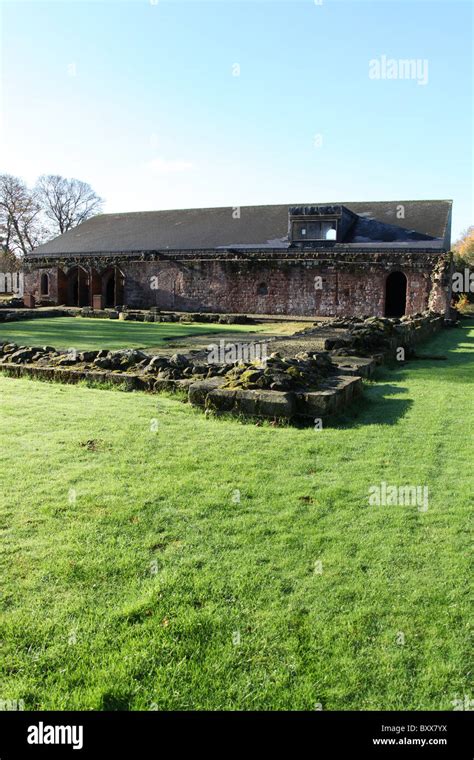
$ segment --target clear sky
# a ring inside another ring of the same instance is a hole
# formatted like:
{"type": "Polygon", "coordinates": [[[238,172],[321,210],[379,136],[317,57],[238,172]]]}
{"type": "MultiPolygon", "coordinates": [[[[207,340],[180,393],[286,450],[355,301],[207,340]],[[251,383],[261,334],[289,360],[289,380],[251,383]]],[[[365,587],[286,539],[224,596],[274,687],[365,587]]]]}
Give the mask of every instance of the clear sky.
{"type": "Polygon", "coordinates": [[[473,222],[472,4],[467,0],[374,0],[300,0],[189,1],[177,0],[15,2],[0,0],[2,65],[0,170],[19,175],[31,183],[42,173],[54,173],[86,180],[106,199],[106,211],[307,202],[449,198],[454,200],[453,237],[473,222]],[[419,68],[407,78],[397,62],[407,59],[416,61],[419,68]]]}

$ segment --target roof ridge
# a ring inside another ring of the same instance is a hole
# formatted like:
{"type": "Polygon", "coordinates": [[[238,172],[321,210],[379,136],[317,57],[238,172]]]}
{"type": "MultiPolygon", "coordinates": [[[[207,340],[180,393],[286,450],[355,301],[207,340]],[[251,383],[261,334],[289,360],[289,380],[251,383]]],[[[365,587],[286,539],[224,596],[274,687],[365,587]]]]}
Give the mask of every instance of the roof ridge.
{"type": "Polygon", "coordinates": [[[327,201],[290,203],[258,204],[212,206],[173,208],[155,209],[136,211],[122,211],[102,213],[90,218],[95,219],[99,217],[110,216],[119,216],[160,213],[167,212],[190,211],[221,211],[227,209],[238,208],[242,209],[249,208],[274,208],[298,206],[307,206],[311,205],[315,206],[344,205],[348,206],[358,204],[380,204],[427,203],[453,203],[453,199],[449,199],[429,198],[431,199],[398,199],[376,200],[361,200],[330,202],[327,201]]]}

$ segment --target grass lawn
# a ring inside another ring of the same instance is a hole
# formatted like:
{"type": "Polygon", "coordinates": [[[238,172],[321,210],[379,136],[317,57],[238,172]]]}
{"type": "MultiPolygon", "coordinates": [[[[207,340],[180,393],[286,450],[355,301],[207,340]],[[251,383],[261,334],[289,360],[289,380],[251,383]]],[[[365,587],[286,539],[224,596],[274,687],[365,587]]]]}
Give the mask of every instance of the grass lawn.
{"type": "MultiPolygon", "coordinates": [[[[355,417],[323,430],[255,426],[232,419],[213,419],[173,398],[0,377],[2,450],[1,561],[1,699],[24,699],[26,709],[313,709],[319,702],[324,710],[452,709],[452,700],[472,694],[469,625],[469,511],[472,506],[472,465],[474,326],[465,323],[462,328],[444,332],[422,350],[447,353],[449,361],[425,360],[382,372],[378,383],[369,385],[355,417]],[[382,481],[392,485],[429,486],[429,509],[424,513],[411,506],[368,506],[368,490],[382,481]]],[[[157,328],[138,324],[120,326],[137,331],[157,328]]]]}
{"type": "Polygon", "coordinates": [[[135,348],[151,348],[163,346],[170,340],[209,334],[211,337],[215,334],[260,332],[269,330],[270,325],[230,325],[199,323],[144,323],[138,322],[76,317],[56,317],[52,318],[35,318],[30,320],[0,324],[0,340],[9,340],[22,345],[50,345],[56,348],[74,348],[81,350],[135,348]]]}

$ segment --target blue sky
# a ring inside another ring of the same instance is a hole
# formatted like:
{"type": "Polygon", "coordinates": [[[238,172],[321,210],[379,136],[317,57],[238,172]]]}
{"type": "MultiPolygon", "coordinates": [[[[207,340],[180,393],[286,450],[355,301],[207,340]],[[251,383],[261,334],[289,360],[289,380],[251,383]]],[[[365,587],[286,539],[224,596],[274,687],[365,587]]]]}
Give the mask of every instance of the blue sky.
{"type": "Polygon", "coordinates": [[[1,2],[1,170],[19,175],[32,183],[40,173],[55,173],[87,180],[106,200],[106,211],[279,203],[434,198],[454,199],[453,237],[473,222],[472,5],[469,1],[323,0],[322,5],[310,0],[187,1],[171,0],[21,2],[1,2]],[[427,61],[427,80],[370,78],[369,61],[386,59],[427,61]]]}

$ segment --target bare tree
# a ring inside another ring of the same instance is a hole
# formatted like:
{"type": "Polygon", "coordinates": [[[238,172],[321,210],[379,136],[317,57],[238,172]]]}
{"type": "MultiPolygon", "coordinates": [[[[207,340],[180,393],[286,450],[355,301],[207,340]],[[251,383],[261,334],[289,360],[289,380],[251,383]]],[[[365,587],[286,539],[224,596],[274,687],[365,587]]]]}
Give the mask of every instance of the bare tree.
{"type": "Polygon", "coordinates": [[[103,201],[94,191],[90,185],[77,179],[69,179],[56,175],[43,175],[38,180],[34,193],[37,201],[41,207],[45,216],[49,223],[51,234],[62,234],[93,216],[101,212],[103,201]]]}
{"type": "Polygon", "coordinates": [[[8,174],[1,174],[0,179],[0,246],[3,251],[12,253],[16,255],[25,255],[45,239],[45,230],[41,222],[41,209],[35,197],[21,179],[8,174]]]}

